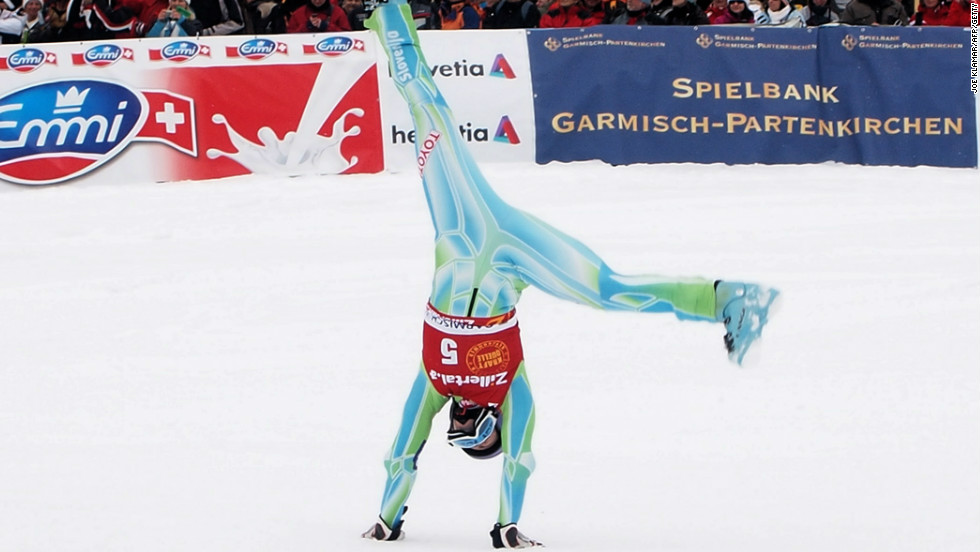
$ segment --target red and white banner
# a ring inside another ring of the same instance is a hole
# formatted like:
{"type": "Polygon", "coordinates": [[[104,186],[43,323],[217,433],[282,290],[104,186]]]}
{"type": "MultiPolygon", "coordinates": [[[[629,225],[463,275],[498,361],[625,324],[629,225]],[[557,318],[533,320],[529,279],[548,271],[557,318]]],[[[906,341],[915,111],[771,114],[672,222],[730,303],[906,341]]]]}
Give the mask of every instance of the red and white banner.
{"type": "MultiPolygon", "coordinates": [[[[129,40],[0,47],[0,181],[37,185],[94,180],[115,182],[193,180],[257,173],[282,175],[368,173],[415,168],[415,137],[407,108],[388,78],[387,59],[371,33],[342,33],[129,40]]],[[[534,162],[534,127],[530,71],[523,30],[486,32],[421,32],[421,37],[434,77],[457,114],[459,131],[479,161],[534,162]]]]}
{"type": "Polygon", "coordinates": [[[368,33],[318,35],[280,35],[274,40],[251,37],[209,37],[205,39],[149,39],[0,48],[0,180],[32,186],[94,179],[113,182],[197,180],[253,173],[284,175],[370,173],[384,170],[377,64],[378,53],[368,33]]]}

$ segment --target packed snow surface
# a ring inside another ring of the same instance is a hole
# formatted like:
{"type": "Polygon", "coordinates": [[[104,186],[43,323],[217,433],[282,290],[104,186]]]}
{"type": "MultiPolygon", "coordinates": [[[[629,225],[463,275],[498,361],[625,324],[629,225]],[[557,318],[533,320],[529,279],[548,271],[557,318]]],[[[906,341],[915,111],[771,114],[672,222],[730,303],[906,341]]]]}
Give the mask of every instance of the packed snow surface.
{"type": "MultiPolygon", "coordinates": [[[[540,166],[489,164],[484,171],[505,199],[583,240],[618,271],[756,281],[780,288],[784,297],[745,369],[727,362],[720,324],[679,321],[669,314],[604,313],[527,289],[518,308],[529,375],[537,403],[536,458],[520,528],[552,550],[737,552],[976,551],[980,545],[980,186],[977,170],[819,165],[798,167],[670,165],[611,167],[596,162],[540,166]]],[[[0,191],[0,549],[15,552],[271,552],[490,550],[489,531],[496,518],[501,459],[478,462],[445,445],[443,413],[422,455],[401,543],[374,543],[358,538],[376,518],[384,480],[382,463],[420,358],[422,316],[431,281],[433,232],[417,173],[286,179],[252,176],[205,182],[136,184],[118,182],[33,188],[4,185],[0,191]]]]}

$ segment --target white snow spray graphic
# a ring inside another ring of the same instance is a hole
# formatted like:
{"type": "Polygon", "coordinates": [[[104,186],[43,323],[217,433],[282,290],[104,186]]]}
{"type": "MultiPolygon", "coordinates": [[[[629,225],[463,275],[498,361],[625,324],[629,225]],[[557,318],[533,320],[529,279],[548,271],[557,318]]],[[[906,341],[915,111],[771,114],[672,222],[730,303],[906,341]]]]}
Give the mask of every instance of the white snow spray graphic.
{"type": "Polygon", "coordinates": [[[343,113],[334,124],[330,136],[323,136],[317,133],[329,115],[349,90],[344,79],[332,78],[321,68],[309,96],[308,102],[296,130],[288,132],[280,139],[270,127],[263,127],[256,132],[259,143],[251,141],[236,131],[223,114],[217,112],[211,117],[214,123],[223,125],[228,136],[237,152],[227,152],[212,147],[205,152],[210,160],[223,156],[235,161],[253,173],[282,173],[284,169],[291,174],[338,174],[357,164],[358,159],[355,155],[348,161],[341,154],[341,145],[346,138],[359,135],[361,130],[358,125],[344,131],[345,120],[351,115],[362,117],[365,113],[363,109],[352,108],[343,113]]]}

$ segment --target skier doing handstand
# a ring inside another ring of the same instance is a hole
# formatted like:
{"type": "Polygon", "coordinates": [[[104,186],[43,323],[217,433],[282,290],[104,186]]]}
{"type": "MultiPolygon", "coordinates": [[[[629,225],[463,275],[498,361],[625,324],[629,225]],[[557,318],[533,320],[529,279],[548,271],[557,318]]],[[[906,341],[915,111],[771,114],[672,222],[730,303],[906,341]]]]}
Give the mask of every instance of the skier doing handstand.
{"type": "Polygon", "coordinates": [[[415,126],[418,164],[435,232],[435,276],[424,319],[422,363],[407,399],[398,433],[384,462],[387,472],[379,519],[362,537],[377,540],[403,539],[402,519],[417,472],[417,459],[430,433],[434,416],[451,400],[449,442],[475,458],[487,458],[503,453],[498,519],[490,534],[494,548],[524,548],[540,545],[518,531],[526,484],[535,466],[531,445],[536,412],[525,368],[515,307],[523,290],[531,285],[563,299],[607,310],[674,313],[680,319],[720,322],[726,326],[725,344],[733,361],[740,364],[750,344],[759,336],[777,292],[757,285],[697,278],[676,279],[656,275],[619,275],[585,245],[538,219],[505,203],[488,184],[459,134],[451,110],[437,88],[421,51],[411,12],[403,0],[381,0],[367,22],[387,52],[395,85],[408,103],[415,126]]]}

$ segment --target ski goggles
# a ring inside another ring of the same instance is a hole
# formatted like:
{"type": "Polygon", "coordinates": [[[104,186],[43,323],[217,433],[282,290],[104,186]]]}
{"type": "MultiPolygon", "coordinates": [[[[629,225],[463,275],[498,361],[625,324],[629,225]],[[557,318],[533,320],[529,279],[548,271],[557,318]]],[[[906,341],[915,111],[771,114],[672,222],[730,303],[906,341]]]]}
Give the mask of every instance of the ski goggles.
{"type": "Polygon", "coordinates": [[[466,449],[477,446],[487,441],[493,433],[497,423],[497,417],[491,409],[485,409],[474,425],[474,430],[469,432],[458,430],[450,430],[446,436],[450,445],[466,449]]]}

